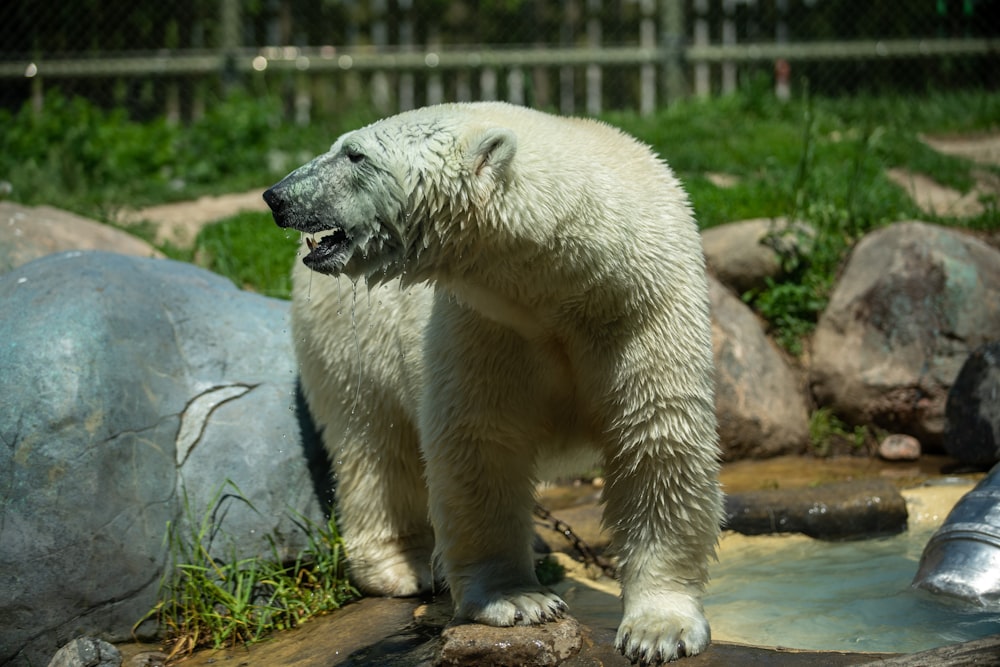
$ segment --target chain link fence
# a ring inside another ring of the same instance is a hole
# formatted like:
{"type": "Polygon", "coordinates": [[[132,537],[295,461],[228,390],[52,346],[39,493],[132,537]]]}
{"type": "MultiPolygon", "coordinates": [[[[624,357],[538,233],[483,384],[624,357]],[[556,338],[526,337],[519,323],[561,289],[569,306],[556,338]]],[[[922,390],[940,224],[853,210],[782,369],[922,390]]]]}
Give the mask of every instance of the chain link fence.
{"type": "Polygon", "coordinates": [[[725,94],[744,86],[771,87],[777,95],[794,95],[806,80],[815,93],[833,96],[869,92],[880,93],[996,87],[1000,79],[1000,0],[562,0],[554,3],[537,0],[307,0],[187,0],[111,3],[89,0],[42,3],[35,0],[6,0],[0,7],[0,107],[14,110],[29,102],[42,111],[49,91],[84,97],[102,106],[126,108],[136,118],[164,115],[173,122],[197,116],[229,87],[284,99],[290,116],[301,123],[363,105],[381,113],[450,100],[501,99],[567,113],[599,113],[610,108],[649,111],[683,97],[725,94]]]}

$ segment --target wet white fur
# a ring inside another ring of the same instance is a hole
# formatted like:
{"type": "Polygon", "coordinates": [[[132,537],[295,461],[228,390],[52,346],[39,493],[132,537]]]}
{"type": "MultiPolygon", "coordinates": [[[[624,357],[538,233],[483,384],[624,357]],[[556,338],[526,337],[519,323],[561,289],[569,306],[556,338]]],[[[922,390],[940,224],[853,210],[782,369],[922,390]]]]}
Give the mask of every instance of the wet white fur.
{"type": "Polygon", "coordinates": [[[644,146],[603,123],[557,117],[498,103],[431,107],[393,117],[343,136],[322,159],[328,184],[321,201],[359,241],[346,272],[360,282],[313,273],[296,261],[293,323],[304,388],[338,475],[338,512],[355,582],[369,594],[410,595],[433,586],[433,557],[451,589],[459,617],[496,625],[543,621],[561,613],[562,602],[539,586],[532,571],[532,492],[540,471],[554,461],[578,457],[587,465],[597,456],[606,473],[605,518],[620,556],[625,611],[616,642],[628,657],[648,662],[675,658],[679,641],[689,655],[704,650],[710,639],[700,600],[717,537],[721,509],[707,289],[700,239],[685,194],[669,169],[644,146]],[[360,165],[344,158],[347,150],[365,155],[360,165]]]}

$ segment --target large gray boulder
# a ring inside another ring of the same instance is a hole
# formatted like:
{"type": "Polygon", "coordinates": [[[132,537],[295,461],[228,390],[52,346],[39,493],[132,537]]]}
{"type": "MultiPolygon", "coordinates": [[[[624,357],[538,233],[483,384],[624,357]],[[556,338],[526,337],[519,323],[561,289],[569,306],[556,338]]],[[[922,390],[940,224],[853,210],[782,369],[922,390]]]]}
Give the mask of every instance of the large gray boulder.
{"type": "Polygon", "coordinates": [[[709,288],[712,316],[712,336],[716,373],[716,411],[724,460],[759,458],[802,452],[809,443],[809,408],[804,385],[772,341],[768,338],[752,310],[717,280],[710,278],[709,288]]]}
{"type": "Polygon", "coordinates": [[[229,281],[185,263],[96,252],[72,252],[39,259],[0,277],[0,301],[5,305],[0,331],[0,487],[4,490],[0,516],[0,664],[45,664],[59,645],[80,634],[116,641],[127,638],[134,623],[153,607],[169,553],[164,539],[168,521],[189,533],[184,497],[196,523],[213,510],[212,501],[228,494],[212,518],[217,532],[211,547],[218,559],[271,554],[267,535],[276,535],[280,552],[298,552],[307,542],[296,523],[300,516],[324,522],[326,461],[299,406],[286,303],[237,290],[229,281]]]}
{"type": "Polygon", "coordinates": [[[1000,329],[1000,252],[970,236],[944,227],[918,222],[899,222],[866,235],[854,249],[816,329],[812,345],[811,385],[818,404],[830,407],[853,424],[876,424],[888,430],[915,435],[925,446],[940,449],[947,394],[969,352],[993,338],[1000,329]]]}

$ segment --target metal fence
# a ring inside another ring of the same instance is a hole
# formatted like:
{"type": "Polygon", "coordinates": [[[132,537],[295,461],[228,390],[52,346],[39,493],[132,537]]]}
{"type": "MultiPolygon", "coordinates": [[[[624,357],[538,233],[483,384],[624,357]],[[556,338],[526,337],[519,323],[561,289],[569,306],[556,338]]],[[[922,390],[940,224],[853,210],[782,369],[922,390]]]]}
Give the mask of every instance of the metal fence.
{"type": "Polygon", "coordinates": [[[100,105],[125,107],[137,117],[163,115],[174,121],[199,115],[227,87],[242,86],[257,95],[278,95],[298,122],[364,104],[382,113],[448,100],[499,99],[570,113],[598,113],[609,108],[647,111],[687,96],[726,94],[743,85],[771,86],[777,95],[790,95],[807,79],[811,89],[825,95],[993,87],[1000,83],[1000,0],[493,0],[483,2],[436,0],[216,0],[142,0],[131,2],[6,0],[0,7],[0,106],[12,109],[29,102],[42,111],[46,94],[53,89],[86,97],[100,105]]]}

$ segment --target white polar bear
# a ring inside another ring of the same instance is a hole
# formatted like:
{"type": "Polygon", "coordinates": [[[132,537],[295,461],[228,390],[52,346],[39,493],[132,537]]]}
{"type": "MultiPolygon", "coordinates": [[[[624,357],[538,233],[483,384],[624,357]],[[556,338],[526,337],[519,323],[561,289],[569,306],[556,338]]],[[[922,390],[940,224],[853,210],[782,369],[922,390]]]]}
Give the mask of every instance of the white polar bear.
{"type": "Polygon", "coordinates": [[[439,105],[403,113],[341,136],[327,153],[302,166],[264,194],[278,224],[305,233],[303,262],[294,273],[293,332],[306,399],[320,427],[338,478],[338,512],[356,586],[371,594],[410,595],[432,588],[436,572],[445,576],[460,618],[500,626],[543,622],[561,616],[567,605],[539,584],[533,571],[531,512],[536,479],[562,460],[600,461],[606,477],[605,516],[619,557],[625,611],[615,643],[628,658],[649,663],[700,653],[711,639],[700,601],[722,516],[707,287],[700,237],[683,190],[669,169],[646,147],[611,127],[594,121],[562,118],[501,103],[439,105]],[[367,293],[356,294],[358,280],[367,281],[367,293]]]}

